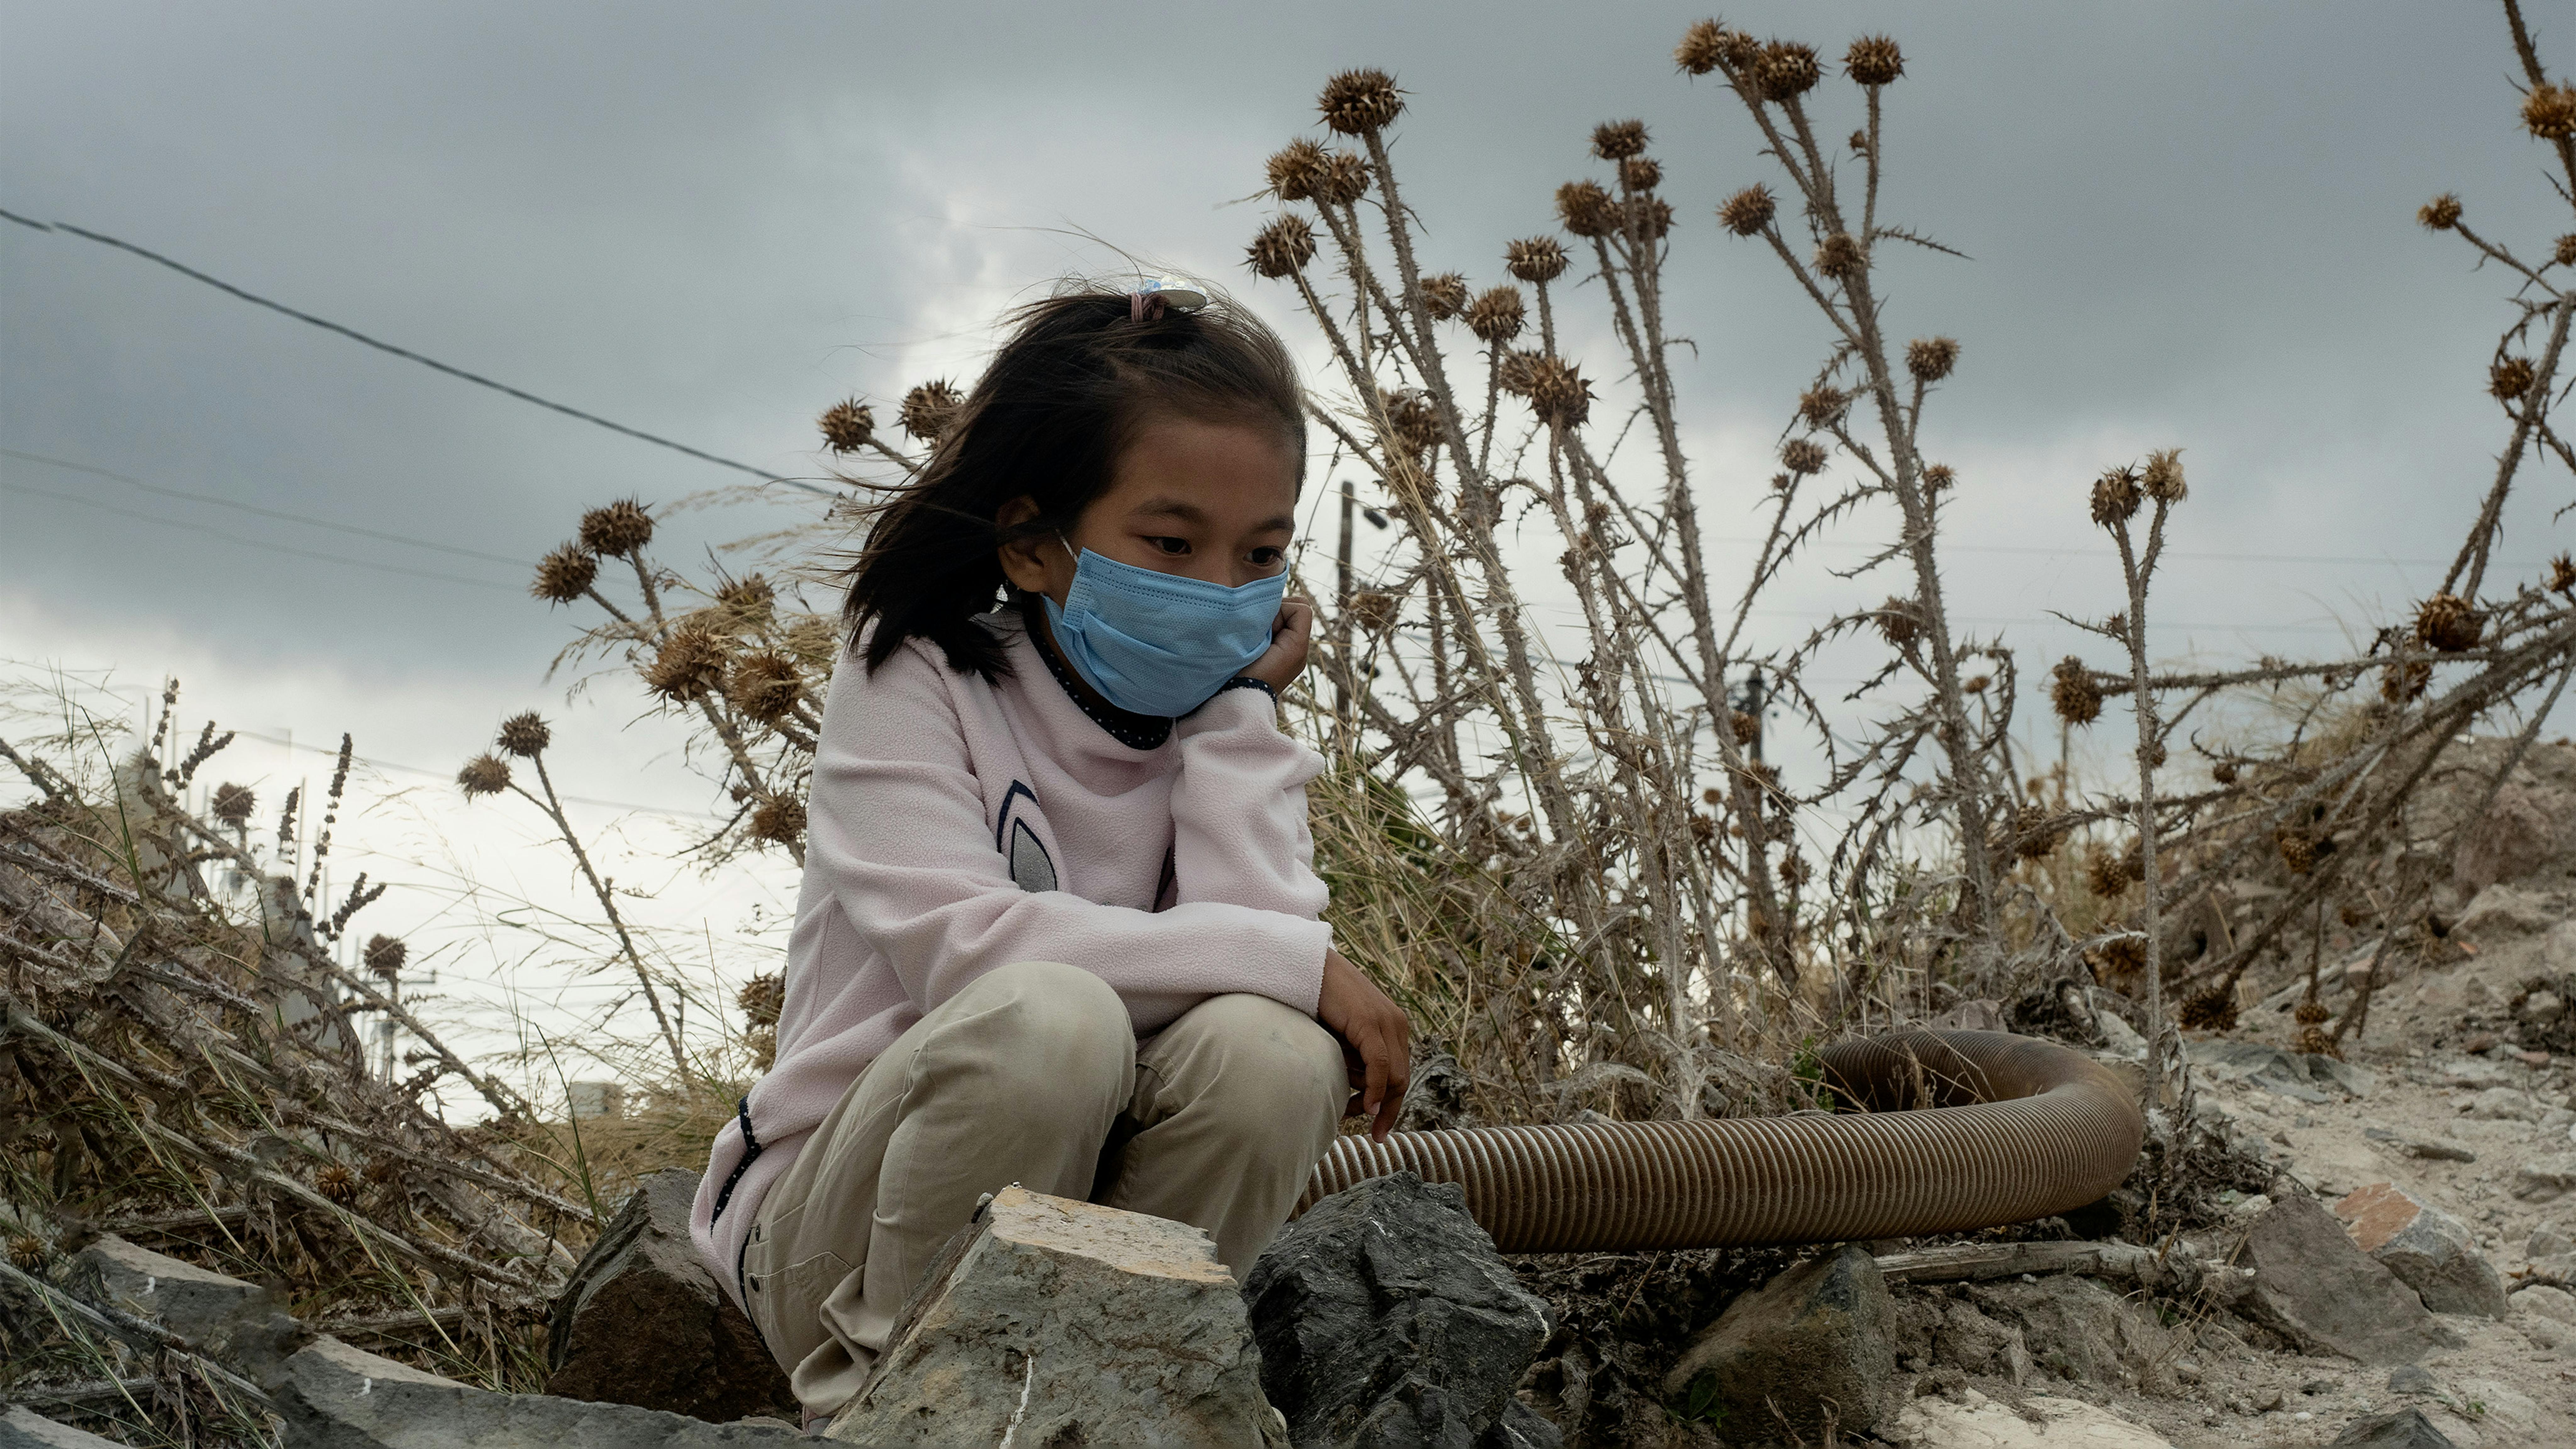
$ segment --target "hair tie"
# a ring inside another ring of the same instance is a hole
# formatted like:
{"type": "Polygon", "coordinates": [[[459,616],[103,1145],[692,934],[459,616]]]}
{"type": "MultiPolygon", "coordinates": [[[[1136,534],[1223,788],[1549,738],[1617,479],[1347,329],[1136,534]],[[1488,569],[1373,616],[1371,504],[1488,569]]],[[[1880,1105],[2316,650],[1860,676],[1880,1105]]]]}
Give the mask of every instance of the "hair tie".
{"type": "Polygon", "coordinates": [[[1201,310],[1208,303],[1208,293],[1196,284],[1169,277],[1146,279],[1130,295],[1130,319],[1135,322],[1159,321],[1168,310],[1186,314],[1201,310]]]}

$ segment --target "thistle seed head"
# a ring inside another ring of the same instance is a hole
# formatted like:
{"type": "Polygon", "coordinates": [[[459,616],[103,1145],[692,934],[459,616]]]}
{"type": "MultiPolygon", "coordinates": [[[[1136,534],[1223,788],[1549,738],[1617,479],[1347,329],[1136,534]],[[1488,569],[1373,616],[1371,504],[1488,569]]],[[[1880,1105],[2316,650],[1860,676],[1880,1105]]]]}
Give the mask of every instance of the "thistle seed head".
{"type": "Polygon", "coordinates": [[[312,1185],[320,1194],[334,1202],[345,1206],[354,1202],[359,1195],[360,1181],[357,1174],[344,1164],[337,1161],[324,1164],[315,1174],[312,1185]]]}
{"type": "Polygon", "coordinates": [[[2063,837],[2048,811],[2042,806],[2030,804],[2021,807],[2016,815],[2014,825],[2013,852],[2017,859],[2028,860],[2043,859],[2054,853],[2063,837]]]}
{"type": "Polygon", "coordinates": [[[1962,682],[1961,689],[1968,694],[1975,695],[1984,693],[1992,684],[1991,676],[1984,674],[1977,674],[1962,682]]]}
{"type": "Polygon", "coordinates": [[[1865,130],[1855,129],[1847,138],[1847,148],[1856,155],[1865,156],[1869,153],[1869,140],[1865,130]]]}
{"type": "Polygon", "coordinates": [[[1659,241],[1669,232],[1675,215],[1674,208],[1660,197],[1641,196],[1629,202],[1631,223],[1639,235],[1648,241],[1659,241]]]}
{"type": "Polygon", "coordinates": [[[2299,1002],[2294,1010],[2294,1020],[2303,1025],[2314,1025],[2328,1020],[2332,1014],[2321,1003],[2312,999],[2306,999],[2299,1002]]]}
{"type": "Polygon", "coordinates": [[[1535,237],[1512,242],[1507,247],[1505,255],[1506,269],[1517,280],[1533,283],[1546,283],[1563,274],[1567,264],[1567,255],[1561,244],[1549,237],[1535,237]]]}
{"type": "Polygon", "coordinates": [[[2179,460],[2180,448],[2152,451],[2140,477],[2141,488],[2148,497],[2168,504],[2178,503],[2186,499],[2188,491],[2183,469],[2179,460]]]}
{"type": "Polygon", "coordinates": [[[587,511],[580,522],[579,542],[594,554],[605,557],[628,557],[648,544],[654,532],[654,521],[639,501],[629,498],[587,511]]]}
{"type": "Polygon", "coordinates": [[[470,798],[496,794],[508,788],[512,774],[506,763],[495,755],[486,753],[469,761],[458,773],[457,782],[465,795],[470,798]]]}
{"type": "Polygon", "coordinates": [[[533,596],[558,604],[568,603],[583,597],[596,580],[598,558],[579,542],[568,542],[545,556],[538,565],[530,591],[533,596]]]}
{"type": "Polygon", "coordinates": [[[2128,886],[2128,878],[2119,856],[2107,850],[2097,847],[2088,855],[2086,863],[2086,876],[2088,887],[2094,895],[2106,899],[2117,897],[2128,886]]]}
{"type": "Polygon", "coordinates": [[[1810,475],[1820,472],[1827,466],[1829,455],[1823,446],[1808,438],[1795,438],[1784,444],[1780,452],[1780,460],[1789,473],[1798,476],[1810,475]]]}
{"type": "Polygon", "coordinates": [[[2240,766],[2232,760],[2221,760],[2214,765],[2211,772],[2213,781],[2223,787],[2235,785],[2240,775],[2240,766]]]}
{"type": "Polygon", "coordinates": [[[1776,201],[1765,185],[1758,184],[1738,191],[1722,203],[1717,214],[1722,226],[1734,236],[1747,237],[1757,235],[1770,225],[1776,214],[1776,201]]]}
{"type": "Polygon", "coordinates": [[[388,977],[398,975],[408,958],[408,945],[400,939],[379,933],[371,936],[364,948],[363,961],[366,969],[379,976],[388,977]]]}
{"type": "Polygon", "coordinates": [[[2546,588],[2576,600],[2576,556],[2563,552],[2550,561],[2546,588]]]}
{"type": "Polygon", "coordinates": [[[42,1268],[52,1255],[51,1245],[42,1237],[29,1231],[12,1234],[7,1243],[7,1257],[12,1266],[23,1272],[33,1273],[42,1268]]]}
{"type": "Polygon", "coordinates": [[[1436,406],[1428,394],[1420,389],[1405,389],[1381,394],[1390,439],[1411,455],[1418,456],[1440,441],[1441,422],[1436,406]]]}
{"type": "Polygon", "coordinates": [[[1955,484],[1955,470],[1946,464],[1932,464],[1925,468],[1922,475],[1925,486],[1935,492],[1948,489],[1955,484]]]}
{"type": "Polygon", "coordinates": [[[2491,366],[2489,389],[2491,395],[2500,401],[2511,402],[2519,400],[2529,392],[2537,374],[2530,360],[2517,356],[2509,356],[2491,366]]]}
{"type": "Polygon", "coordinates": [[[1485,343],[1496,346],[1509,342],[1520,334],[1525,324],[1524,301],[1517,287],[1499,286],[1479,294],[1465,311],[1465,321],[1472,332],[1485,343]]]}
{"type": "Polygon", "coordinates": [[[1604,123],[1596,127],[1592,136],[1592,153],[1600,159],[1615,162],[1641,156],[1648,143],[1648,131],[1642,120],[1631,119],[1604,123]]]}
{"type": "Polygon", "coordinates": [[[1533,361],[1529,374],[1528,397],[1534,413],[1552,427],[1562,429],[1578,426],[1586,420],[1593,395],[1589,384],[1572,364],[1551,356],[1540,356],[1533,361]]]}
{"type": "Polygon", "coordinates": [[[1609,235],[1621,226],[1618,205],[1600,185],[1587,180],[1564,183],[1556,192],[1555,203],[1561,222],[1567,231],[1579,237],[1594,238],[1609,235]]]}
{"type": "Polygon", "coordinates": [[[2317,856],[2316,841],[2305,832],[2294,827],[2285,826],[2275,829],[2276,848],[2286,868],[2294,875],[2306,875],[2313,869],[2317,856]]]}
{"type": "Polygon", "coordinates": [[[1691,25],[1675,48],[1674,57],[1678,68],[1693,76],[1704,75],[1720,66],[1726,50],[1727,29],[1714,19],[1704,19],[1691,25]]]}
{"type": "Polygon", "coordinates": [[[2103,693],[2098,683],[2079,658],[2068,656],[2054,667],[2050,696],[2053,710],[2061,720],[2071,725],[2086,725],[2098,719],[2103,707],[2103,693]]]}
{"type": "Polygon", "coordinates": [[[1392,77],[1379,69],[1363,68],[1337,73],[1328,81],[1317,104],[1325,122],[1333,131],[1348,135],[1364,135],[1378,131],[1395,120],[1403,108],[1402,92],[1397,88],[1392,77]]]}
{"type": "Polygon", "coordinates": [[[503,753],[517,758],[534,759],[550,746],[550,728],[536,712],[522,712],[504,721],[498,730],[497,743],[503,753]]]}
{"type": "Polygon", "coordinates": [[[1921,636],[1923,623],[1921,612],[1913,600],[1890,596],[1873,615],[1873,621],[1881,634],[1890,644],[1901,650],[1908,648],[1921,636]]]}
{"type": "Polygon", "coordinates": [[[775,589],[763,575],[756,573],[721,584],[716,593],[716,599],[719,606],[737,621],[748,624],[766,621],[774,611],[775,589]]]}
{"type": "Polygon", "coordinates": [[[1270,156],[1265,164],[1266,179],[1271,190],[1283,203],[1304,201],[1314,197],[1330,165],[1326,149],[1314,140],[1299,138],[1270,156]]]}
{"type": "Polygon", "coordinates": [[[2108,469],[2096,480],[2091,493],[2091,517],[2096,524],[2106,528],[2131,518],[2139,508],[2142,495],[2137,474],[2131,467],[2108,469]]]}
{"type": "Polygon", "coordinates": [[[1434,321],[1447,321],[1458,316],[1466,309],[1469,299],[1469,287],[1463,275],[1456,272],[1446,272],[1422,278],[1420,284],[1425,309],[1434,321]]]}
{"type": "Polygon", "coordinates": [[[666,637],[644,674],[648,689],[668,702],[684,702],[696,699],[721,685],[727,660],[725,641],[713,631],[694,624],[677,628],[666,637]]]}
{"type": "Polygon", "coordinates": [[[1897,42],[1884,34],[1857,38],[1849,48],[1844,59],[1845,71],[1853,81],[1868,88],[1890,84],[1903,75],[1904,65],[1901,49],[1897,42]]]}
{"type": "Polygon", "coordinates": [[[1809,426],[1821,429],[1830,428],[1845,416],[1849,408],[1850,394],[1829,385],[1822,384],[1800,395],[1799,415],[1809,426]]]}
{"type": "Polygon", "coordinates": [[[1773,41],[1763,47],[1753,66],[1753,79],[1764,100],[1784,103],[1804,94],[1820,81],[1822,74],[1821,64],[1812,48],[1797,42],[1773,41]]]}
{"type": "Polygon", "coordinates": [[[1719,46],[1721,63],[1739,75],[1751,71],[1759,62],[1764,52],[1763,44],[1747,32],[1739,30],[1726,30],[1720,38],[1719,46]]]}
{"type": "Polygon", "coordinates": [[[873,437],[873,416],[871,410],[854,398],[834,404],[820,416],[819,427],[827,448],[835,454],[847,454],[864,448],[873,437]]]}
{"type": "Polygon", "coordinates": [[[2440,652],[2460,652],[2477,647],[2483,632],[2483,621],[2467,601],[2455,595],[2445,593],[2432,596],[2420,605],[2413,625],[2417,643],[2440,652]]]}
{"type": "Polygon", "coordinates": [[[1353,594],[1349,603],[1354,620],[1365,630],[1372,633],[1381,632],[1393,625],[1398,613],[1398,601],[1393,594],[1380,591],[1364,591],[1353,594]]]}
{"type": "Polygon", "coordinates": [[[2342,1050],[2329,1033],[2325,1032],[2320,1025],[2311,1024],[2301,1027],[2294,1040],[2292,1048],[2301,1054],[2315,1056],[2327,1056],[2339,1060],[2343,1058],[2342,1050]]]}
{"type": "Polygon", "coordinates": [[[2576,86],[2544,82],[2534,87],[2527,95],[2521,109],[2521,117],[2528,130],[2539,139],[2554,142],[2576,137],[2576,86]]]}
{"type": "Polygon", "coordinates": [[[211,802],[211,812],[219,822],[237,829],[244,828],[256,808],[256,793],[249,787],[227,782],[217,788],[211,802]]]}
{"type": "Polygon", "coordinates": [[[900,420],[905,429],[914,439],[935,444],[954,423],[965,399],[948,380],[941,379],[918,385],[907,393],[900,407],[900,420]]]}
{"type": "Polygon", "coordinates": [[[1247,249],[1248,265],[1258,276],[1273,280],[1285,278],[1300,272],[1311,262],[1316,252],[1316,243],[1311,227],[1303,218],[1292,214],[1284,214],[1272,219],[1259,233],[1247,249]]]}
{"type": "Polygon", "coordinates": [[[743,1012],[748,1026],[756,1028],[776,1025],[783,1007],[785,989],[783,975],[776,973],[756,974],[737,994],[737,1004],[743,1012]]]}
{"type": "Polygon", "coordinates": [[[1837,232],[1825,238],[1814,255],[1813,264],[1819,274],[1837,281],[1846,280],[1859,274],[1865,268],[1866,258],[1858,242],[1847,233],[1837,232]]]}
{"type": "Polygon", "coordinates": [[[1502,355],[1497,361],[1496,367],[1498,383],[1502,390],[1517,396],[1528,397],[1541,355],[1533,350],[1516,349],[1502,355]]]}
{"type": "MultiPolygon", "coordinates": [[[[1748,711],[1735,710],[1730,712],[1730,724],[1737,743],[1749,745],[1760,737],[1760,721],[1748,711]]],[[[1712,788],[1704,791],[1703,799],[1706,804],[1715,805],[1721,802],[1720,792],[1712,788]]]]}
{"type": "Polygon", "coordinates": [[[2182,1003],[2178,1015],[2179,1022],[2187,1030],[2225,1032],[2235,1029],[2239,1018],[2239,1009],[2233,989],[2223,982],[2190,996],[2182,1003]]]}
{"type": "Polygon", "coordinates": [[[2144,938],[2136,935],[2122,935],[2105,942],[2100,949],[2099,960],[2104,974],[2113,980],[2124,982],[2143,971],[2147,962],[2144,938]]]}
{"type": "Polygon", "coordinates": [[[2554,244],[2553,259],[2558,266],[2576,267],[2576,232],[2560,236],[2554,244]]]}
{"type": "Polygon", "coordinates": [[[2419,209],[2417,220],[2426,228],[2438,231],[2451,229],[2462,219],[2463,205],[2455,194],[2446,192],[2437,196],[2419,209]]]}
{"type": "Polygon", "coordinates": [[[1649,157],[1637,156],[1621,161],[1619,169],[1621,185],[1631,192],[1651,191],[1659,187],[1662,177],[1660,165],[1649,157]]]}
{"type": "Polygon", "coordinates": [[[1315,187],[1314,198],[1320,204],[1345,207],[1357,201],[1369,189],[1370,177],[1367,165],[1358,154],[1344,149],[1328,154],[1325,168],[1315,187]]]}
{"type": "Polygon", "coordinates": [[[803,835],[807,822],[807,809],[803,802],[792,797],[780,796],[766,799],[752,811],[747,831],[755,840],[782,845],[791,845],[803,835]]]}
{"type": "Polygon", "coordinates": [[[1960,343],[1948,336],[1914,340],[1908,345],[1906,359],[1908,371],[1917,380],[1927,384],[1942,381],[1954,371],[1960,352],[1960,343]]]}
{"type": "Polygon", "coordinates": [[[794,659],[775,650],[763,650],[743,655],[734,664],[726,686],[726,698],[738,712],[763,725],[773,725],[788,717],[804,694],[803,677],[794,659]]]}

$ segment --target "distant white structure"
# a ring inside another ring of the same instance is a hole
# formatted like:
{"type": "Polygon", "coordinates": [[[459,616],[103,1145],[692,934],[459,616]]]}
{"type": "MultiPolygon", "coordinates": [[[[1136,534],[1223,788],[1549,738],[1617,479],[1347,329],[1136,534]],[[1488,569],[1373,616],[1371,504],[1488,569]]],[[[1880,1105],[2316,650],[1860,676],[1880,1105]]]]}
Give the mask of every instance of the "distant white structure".
{"type": "Polygon", "coordinates": [[[571,1114],[576,1120],[597,1118],[616,1119],[623,1118],[624,1090],[621,1083],[600,1081],[574,1081],[569,1083],[568,1092],[571,1114]]]}

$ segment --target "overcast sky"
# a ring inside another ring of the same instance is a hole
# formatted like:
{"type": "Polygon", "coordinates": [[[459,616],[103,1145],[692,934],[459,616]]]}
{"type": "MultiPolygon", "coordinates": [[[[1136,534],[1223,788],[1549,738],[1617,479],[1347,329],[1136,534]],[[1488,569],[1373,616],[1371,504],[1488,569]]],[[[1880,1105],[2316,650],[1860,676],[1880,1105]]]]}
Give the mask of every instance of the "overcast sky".
{"type": "MultiPolygon", "coordinates": [[[[1282,293],[1241,270],[1262,157],[1313,127],[1313,94],[1333,68],[1383,65],[1411,92],[1396,153],[1434,265],[1497,282],[1503,241],[1549,228],[1553,185],[1584,171],[1595,121],[1644,117],[1678,211],[1671,312],[1699,348],[1679,369],[1710,530],[1748,532],[1776,432],[1824,347],[1820,323],[1771,261],[1714,226],[1713,203],[1766,173],[1740,106],[1669,59],[1695,9],[1650,5],[132,5],[0,2],[0,208],[113,234],[287,303],[575,406],[784,474],[816,471],[812,416],[848,392],[885,400],[929,375],[972,375],[996,311],[1067,272],[1115,268],[1114,245],[1223,280],[1305,342],[1282,293]]],[[[2216,658],[2329,650],[2438,583],[2504,434],[2482,382],[2507,286],[2412,216],[2434,192],[2457,190],[2482,232],[2537,253],[2570,224],[2516,118],[2501,12],[2479,4],[2029,5],[1742,4],[1728,19],[1838,53],[1859,32],[1895,32],[1909,65],[1890,95],[1887,213],[1972,257],[1903,256],[1881,267],[1895,334],[1958,336],[1966,357],[1926,421],[1926,447],[1962,473],[1950,529],[1954,610],[2040,665],[2076,644],[2044,611],[2107,612],[2116,585],[2082,501],[2094,471],[2180,444],[2195,488],[2175,534],[2179,559],[2159,599],[2159,651],[2216,658]]],[[[355,730],[362,754],[443,774],[519,707],[564,715],[575,791],[692,811],[709,791],[665,765],[676,737],[612,693],[571,708],[544,676],[566,621],[525,596],[526,563],[568,535],[581,508],[627,493],[665,504],[735,476],[382,356],[90,242],[0,224],[0,446],[294,516],[251,515],[17,457],[0,457],[0,659],[116,674],[138,694],[168,671],[188,678],[190,712],[307,743],[355,730]]],[[[2499,553],[2512,580],[2571,541],[2566,475],[2534,472],[2499,553]]],[[[1781,598],[1774,645],[1891,588],[1812,571],[1781,598]]],[[[675,557],[794,518],[756,505],[666,522],[675,557]]],[[[2576,69],[2576,11],[2530,6],[2553,64],[2576,69]]],[[[1575,338],[1616,371],[1606,333],[1580,322],[1575,338]]],[[[1819,103],[1848,111],[1852,89],[1829,80],[1819,103]]]]}

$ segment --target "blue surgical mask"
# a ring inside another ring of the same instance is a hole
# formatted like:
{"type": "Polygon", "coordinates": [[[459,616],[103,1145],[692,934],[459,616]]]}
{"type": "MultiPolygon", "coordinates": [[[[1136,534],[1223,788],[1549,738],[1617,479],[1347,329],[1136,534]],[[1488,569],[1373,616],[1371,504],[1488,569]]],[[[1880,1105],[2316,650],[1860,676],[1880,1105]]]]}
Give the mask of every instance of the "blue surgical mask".
{"type": "Polygon", "coordinates": [[[1082,678],[1113,705],[1139,715],[1176,718],[1197,708],[1269,648],[1286,587],[1286,572],[1233,588],[1116,562],[1087,549],[1079,552],[1075,574],[1063,605],[1046,597],[1047,616],[1058,649],[1082,678]]]}

